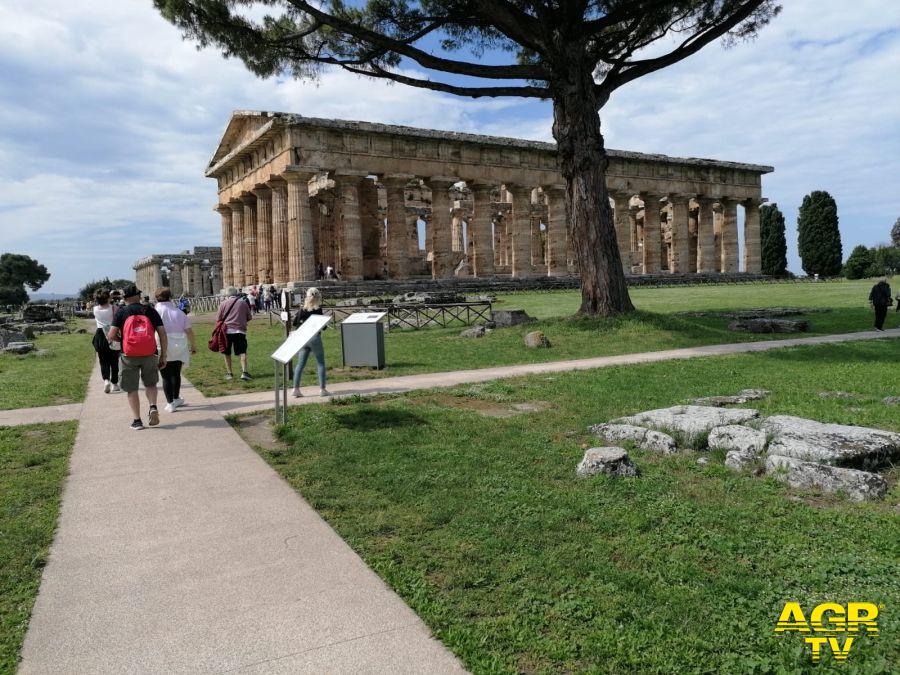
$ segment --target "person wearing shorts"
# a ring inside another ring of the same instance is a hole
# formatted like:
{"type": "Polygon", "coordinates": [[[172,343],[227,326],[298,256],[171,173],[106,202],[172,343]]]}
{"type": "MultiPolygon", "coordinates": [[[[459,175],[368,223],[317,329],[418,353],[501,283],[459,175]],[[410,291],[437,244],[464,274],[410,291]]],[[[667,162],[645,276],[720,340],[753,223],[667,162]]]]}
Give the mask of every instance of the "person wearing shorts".
{"type": "Polygon", "coordinates": [[[141,303],[141,292],[133,285],[124,290],[126,305],[117,312],[107,338],[112,341],[122,341],[122,351],[120,359],[120,386],[127,394],[128,402],[133,415],[131,430],[143,430],[140,408],[139,385],[143,383],[147,400],[149,404],[149,426],[159,425],[159,415],[157,407],[159,368],[166,367],[167,337],[162,319],[153,307],[141,303]],[[128,355],[125,326],[128,318],[140,314],[147,318],[158,336],[159,351],[148,355],[128,355]]]}
{"type": "Polygon", "coordinates": [[[248,371],[247,358],[247,324],[252,318],[252,313],[248,302],[240,297],[237,287],[229,286],[226,290],[227,299],[219,306],[216,320],[224,322],[226,331],[227,345],[223,354],[226,365],[226,380],[233,380],[232,353],[239,357],[242,371],[241,379],[247,381],[253,379],[248,371]]]}

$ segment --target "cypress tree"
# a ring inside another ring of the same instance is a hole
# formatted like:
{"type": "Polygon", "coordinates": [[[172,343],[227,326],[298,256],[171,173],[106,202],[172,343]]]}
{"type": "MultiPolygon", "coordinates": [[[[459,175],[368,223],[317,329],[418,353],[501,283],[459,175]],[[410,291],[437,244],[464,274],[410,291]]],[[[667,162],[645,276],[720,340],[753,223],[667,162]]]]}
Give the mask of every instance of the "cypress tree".
{"type": "Polygon", "coordinates": [[[763,205],[760,209],[761,261],[762,274],[780,277],[787,276],[787,262],[786,255],[787,251],[784,216],[778,207],[776,203],[763,205]]]}
{"type": "Polygon", "coordinates": [[[814,191],[804,197],[798,216],[799,253],[803,268],[807,275],[836,276],[842,272],[842,247],[835,201],[827,191],[814,191]]]}

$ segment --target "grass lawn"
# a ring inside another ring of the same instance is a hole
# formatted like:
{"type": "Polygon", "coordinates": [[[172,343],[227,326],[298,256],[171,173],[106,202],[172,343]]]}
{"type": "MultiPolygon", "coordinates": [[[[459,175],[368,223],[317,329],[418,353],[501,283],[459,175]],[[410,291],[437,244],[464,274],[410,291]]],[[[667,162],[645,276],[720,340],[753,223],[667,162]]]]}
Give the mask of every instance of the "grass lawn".
{"type": "Polygon", "coordinates": [[[74,440],[77,426],[75,422],[0,428],[0,673],[14,673],[19,660],[19,655],[56,525],[63,483],[68,471],[68,460],[74,440]]]}
{"type": "Polygon", "coordinates": [[[643,476],[635,479],[577,478],[574,470],[587,444],[599,444],[586,434],[586,426],[624,414],[685,402],[696,396],[733,393],[743,387],[767,387],[773,395],[755,405],[765,414],[780,413],[900,430],[900,408],[882,403],[883,396],[900,394],[896,365],[900,357],[900,340],[811,347],[525,378],[370,400],[358,399],[294,408],[281,434],[286,446],[257,449],[418,613],[442,641],[475,673],[643,672],[762,673],[840,672],[887,673],[900,662],[900,533],[898,469],[892,470],[893,487],[883,502],[856,504],[817,494],[797,492],[773,480],[728,472],[717,455],[702,467],[691,452],[667,457],[633,451],[643,476]],[[879,636],[858,636],[847,664],[836,664],[829,654],[814,668],[801,636],[772,634],[785,601],[799,601],[806,611],[823,601],[883,603],[879,636]],[[820,391],[849,391],[855,398],[821,398],[820,391]],[[539,411],[515,414],[515,403],[531,403],[539,411]]]}
{"type": "MultiPolygon", "coordinates": [[[[480,339],[459,337],[460,328],[389,332],[385,338],[387,366],[383,371],[342,368],[338,329],[330,328],[323,333],[329,381],[338,381],[588,357],[695,346],[706,344],[758,340],[785,337],[780,335],[753,335],[727,331],[728,319],[678,316],[677,312],[699,310],[728,310],[757,307],[788,306],[831,309],[826,313],[810,314],[811,335],[847,332],[871,328],[872,316],[866,302],[870,283],[865,282],[735,285],[634,289],[632,295],[640,312],[626,318],[587,320],[570,318],[578,307],[580,295],[577,291],[516,293],[499,296],[496,308],[521,308],[541,320],[538,324],[498,330],[480,339]],[[553,344],[551,349],[530,350],[524,347],[523,335],[536,328],[545,332],[553,344]]],[[[256,379],[249,383],[223,380],[224,366],[222,357],[204,349],[212,326],[211,316],[197,319],[199,352],[185,375],[208,396],[272,389],[272,363],[269,356],[284,338],[282,326],[270,326],[263,314],[259,320],[250,323],[250,368],[256,379]]],[[[316,384],[314,364],[307,365],[303,384],[316,384]]],[[[898,324],[891,314],[887,327],[898,324]]]]}
{"type": "MultiPolygon", "coordinates": [[[[35,341],[37,349],[46,349],[50,352],[42,357],[33,352],[25,355],[0,354],[0,410],[29,407],[66,404],[83,401],[86,391],[88,378],[96,358],[91,342],[92,334],[46,334],[37,336],[35,341]]],[[[79,322],[77,328],[87,323],[79,322]]]]}

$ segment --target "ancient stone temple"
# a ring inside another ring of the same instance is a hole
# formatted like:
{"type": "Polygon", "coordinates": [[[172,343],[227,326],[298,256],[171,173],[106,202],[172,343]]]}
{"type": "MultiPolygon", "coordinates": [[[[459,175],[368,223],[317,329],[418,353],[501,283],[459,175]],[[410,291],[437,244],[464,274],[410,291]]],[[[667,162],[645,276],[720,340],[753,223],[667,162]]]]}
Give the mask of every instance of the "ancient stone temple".
{"type": "Polygon", "coordinates": [[[217,295],[223,287],[222,262],[222,247],[194,247],[193,252],[188,251],[172,254],[153,254],[140,259],[134,265],[136,286],[152,298],[156,289],[168,284],[172,291],[174,297],[178,297],[183,293],[192,297],[217,295]]]}
{"type": "MultiPolygon", "coordinates": [[[[369,123],[310,118],[284,113],[235,111],[205,174],[217,180],[221,221],[224,283],[242,286],[260,283],[284,284],[314,280],[319,266],[333,266],[346,280],[509,276],[513,277],[560,276],[576,273],[554,144],[369,123]]],[[[705,159],[681,158],[611,150],[607,178],[622,261],[626,274],[760,273],[759,207],[762,202],[761,177],[773,167],[705,159]],[[744,209],[743,266],[739,260],[738,205],[744,209]]]]}

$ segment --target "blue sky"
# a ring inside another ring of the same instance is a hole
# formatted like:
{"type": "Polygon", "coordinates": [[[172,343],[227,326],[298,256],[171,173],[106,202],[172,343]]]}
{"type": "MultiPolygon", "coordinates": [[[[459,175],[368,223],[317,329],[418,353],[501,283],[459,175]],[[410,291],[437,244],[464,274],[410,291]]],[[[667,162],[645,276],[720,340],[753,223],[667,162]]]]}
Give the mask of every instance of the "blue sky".
{"type": "MultiPolygon", "coordinates": [[[[316,82],[256,79],[237,61],[227,61],[213,50],[198,51],[156,13],[150,0],[3,0],[0,13],[0,251],[26,252],[47,265],[53,275],[43,291],[69,293],[93,278],[130,276],[132,261],[144,255],[219,243],[219,217],[211,210],[216,200],[215,184],[202,174],[233,109],[258,109],[550,140],[551,104],[507,99],[471,100],[360,79],[338,71],[327,72],[316,82]]],[[[800,273],[796,250],[796,210],[806,192],[827,189],[837,200],[846,258],[853,245],[883,243],[900,212],[900,3],[880,0],[793,0],[757,40],[728,49],[715,45],[676,66],[632,83],[616,93],[601,114],[608,147],[681,156],[707,157],[775,165],[775,173],[764,177],[763,194],[781,207],[787,217],[790,268],[800,273]]]]}

